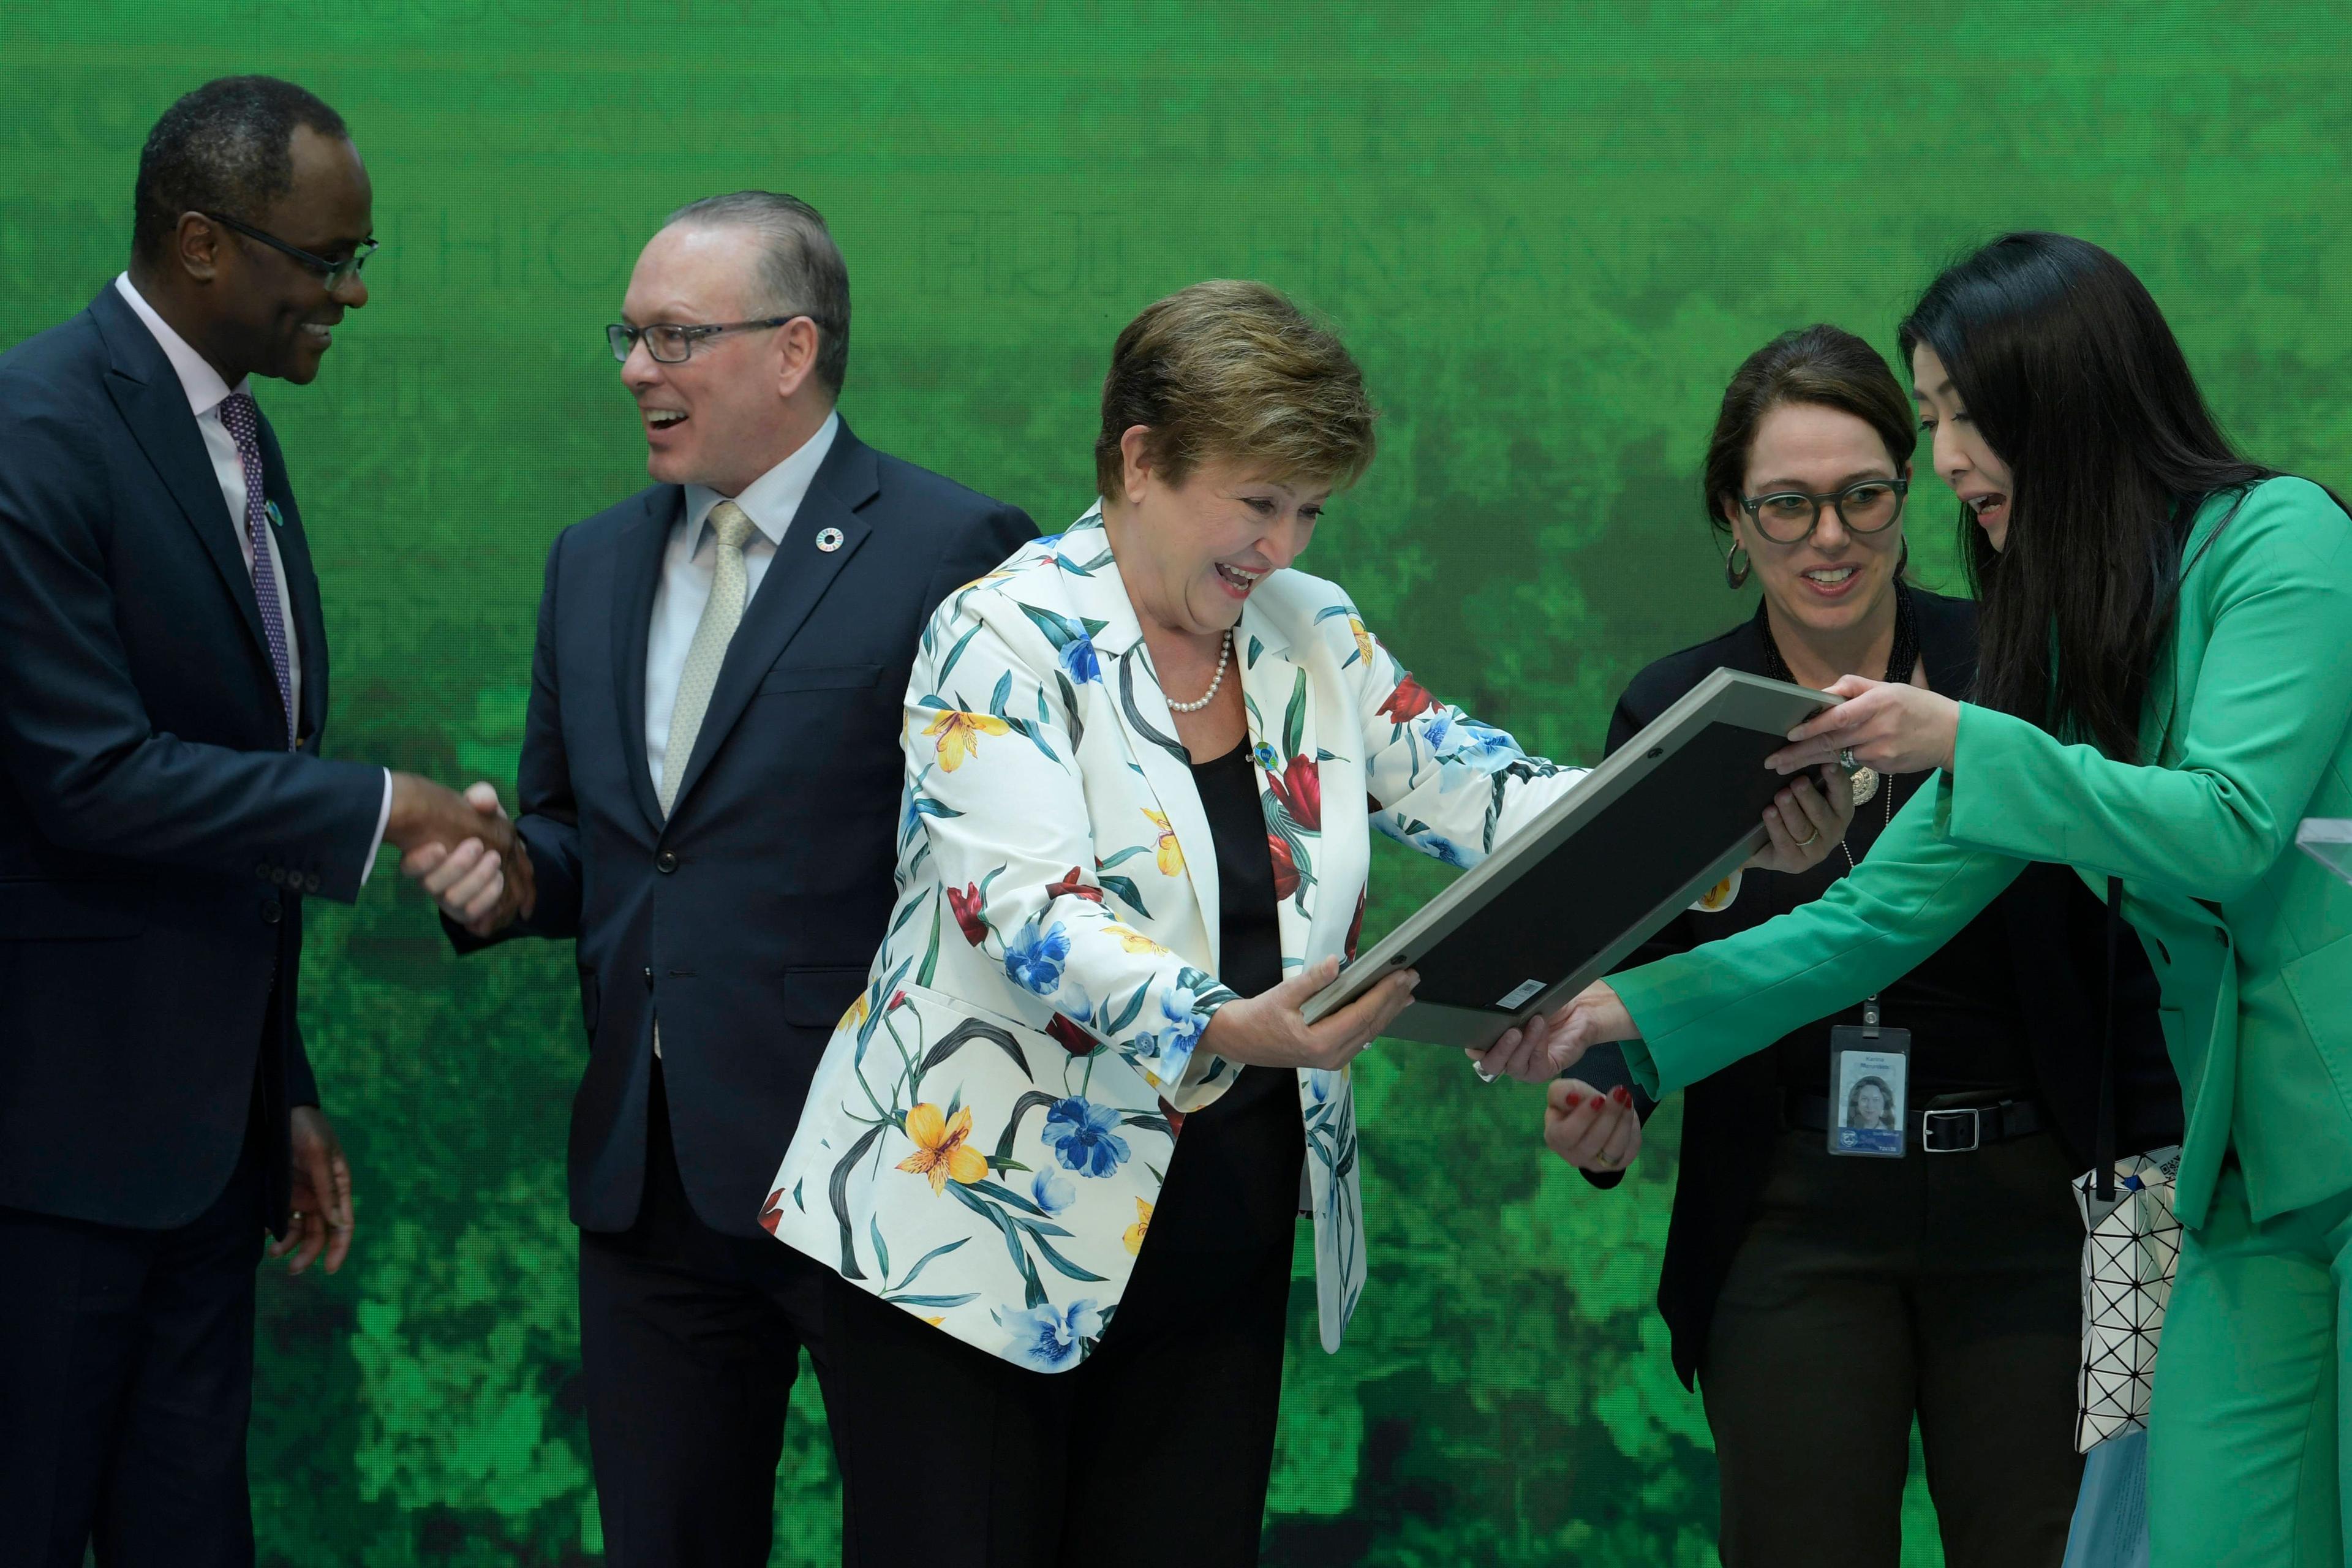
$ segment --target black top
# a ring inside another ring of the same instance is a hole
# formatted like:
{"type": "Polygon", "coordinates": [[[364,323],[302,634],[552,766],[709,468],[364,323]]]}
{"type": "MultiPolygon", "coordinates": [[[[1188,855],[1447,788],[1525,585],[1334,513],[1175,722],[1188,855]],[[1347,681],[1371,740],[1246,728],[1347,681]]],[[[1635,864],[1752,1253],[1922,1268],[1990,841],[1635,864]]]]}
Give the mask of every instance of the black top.
{"type": "MultiPolygon", "coordinates": [[[[2074,1168],[2088,1168],[2094,1142],[2106,983],[2105,905],[2069,867],[2036,863],[1944,948],[1884,993],[1885,1025],[1913,1030],[1915,1107],[1937,1094],[2009,1086],[2043,1109],[2074,1168]]],[[[1860,1008],[1808,1024],[1780,1043],[1696,1083],[1686,1091],[1679,1172],[1658,1296],[1679,1374],[1691,1383],[1730,1260],[1748,1231],[1789,1086],[1824,1087],[1830,1026],[1860,1018],[1860,1008]]],[[[2139,942],[2125,941],[2116,972],[2117,1147],[2132,1152],[2178,1142],[2183,1134],[2179,1094],[2157,1017],[2157,983],[2139,942]]],[[[1621,744],[1719,667],[1767,675],[1769,661],[1760,618],[1650,665],[1628,686],[1611,725],[1609,750],[1621,744]]],[[[1842,852],[1803,877],[1749,871],[1734,905],[1718,914],[1684,912],[1629,963],[1647,962],[1752,926],[1815,898],[1849,868],[1842,852]]],[[[1926,681],[1943,695],[1963,697],[1975,679],[1975,605],[1909,588],[1926,681]]],[[[1860,808],[1847,841],[1862,859],[1888,820],[1883,783],[1880,796],[1860,808]]],[[[1616,1047],[1591,1052],[1573,1075],[1604,1089],[1629,1079],[1616,1047]]],[[[1893,779],[1899,811],[1933,776],[1893,779]]],[[[1615,1186],[1622,1173],[1586,1174],[1597,1186],[1615,1186]]],[[[1643,1117],[1654,1106],[1636,1092],[1643,1117]]]]}
{"type": "MultiPolygon", "coordinates": [[[[1149,1228],[1150,1246],[1166,1250],[1225,1250],[1283,1244],[1296,1227],[1305,1135],[1295,1071],[1251,1065],[1219,1100],[1183,1119],[1168,1180],[1149,1228]]],[[[1244,997],[1273,988],[1282,978],[1278,906],[1264,813],[1247,742],[1192,770],[1215,847],[1219,888],[1220,981],[1244,997]]]]}
{"type": "MultiPolygon", "coordinates": [[[[2029,1076],[2016,984],[2008,965],[2001,916],[1989,907],[1942,948],[1881,994],[1882,1025],[1911,1031],[1910,1104],[1953,1093],[2026,1094],[2029,1076]]],[[[1932,772],[1882,777],[1876,795],[1859,805],[1842,847],[1804,874],[1749,873],[1734,905],[1716,914],[1685,912],[1640,952],[1640,963],[1686,951],[1701,942],[1746,931],[1817,899],[1863,858],[1896,812],[1933,779],[1932,772]]],[[[1760,608],[1750,623],[1694,651],[1712,661],[1698,666],[1681,654],[1650,666],[1629,686],[1612,718],[1606,748],[1612,754],[1720,663],[1745,669],[1743,658],[1756,661],[1758,672],[1790,679],[1760,608]]],[[[1790,1032],[1772,1048],[1780,1082],[1787,1090],[1815,1095],[1827,1093],[1830,1028],[1864,1021],[1860,1005],[1790,1032]]],[[[1921,651],[1927,685],[1944,696],[1959,697],[1973,673],[1973,659],[1955,662],[1950,644],[1940,637],[1935,658],[1921,651]]],[[[1917,635],[1922,618],[1946,619],[1950,605],[1973,606],[1905,588],[1905,628],[1917,635]]],[[[1897,649],[1904,673],[1867,671],[1873,678],[1902,679],[1910,663],[1908,648],[1897,649]]]]}

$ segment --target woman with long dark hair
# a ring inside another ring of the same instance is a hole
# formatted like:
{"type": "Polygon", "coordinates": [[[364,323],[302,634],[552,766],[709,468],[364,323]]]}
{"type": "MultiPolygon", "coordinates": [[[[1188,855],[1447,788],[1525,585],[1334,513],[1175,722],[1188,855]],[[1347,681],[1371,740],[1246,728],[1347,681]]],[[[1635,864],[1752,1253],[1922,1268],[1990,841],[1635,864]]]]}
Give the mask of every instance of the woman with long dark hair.
{"type": "Polygon", "coordinates": [[[2115,886],[2159,979],[2188,1121],[2175,1200],[2187,1232],[2158,1359],[2150,1424],[2151,1542],[2157,1564],[2341,1565],[2352,1409],[2340,1397],[2352,1354],[2352,889],[2292,848],[2299,818],[2352,814],[2352,516],[2329,490],[2244,459],[2221,433],[2158,306],[2120,260],[2081,239],[2024,232],[1999,238],[1936,279],[1899,331],[1937,470],[1960,498],[1981,605],[1979,672],[1970,701],[1848,675],[1835,689],[1847,700],[1795,731],[1775,765],[1796,768],[1832,756],[1884,772],[1937,770],[1853,874],[1811,905],[1747,932],[1619,975],[1527,1032],[1562,1068],[1595,1040],[1622,1039],[1637,1079],[1653,1093],[1685,1086],[1762,1047],[1793,1024],[1860,998],[1934,951],[2035,860],[2070,863],[2095,889],[2115,886]]]}
{"type": "MultiPolygon", "coordinates": [[[[2105,980],[2104,906],[2064,867],[2036,866],[1878,997],[1883,1021],[1913,1041],[1901,1089],[1882,1071],[1832,1072],[1832,1030],[1866,1025],[1863,1006],[1823,1009],[1757,1054],[1689,1086],[1657,1300],[1676,1374],[1701,1392],[1720,1473],[1719,1553],[1734,1568],[1807,1562],[1895,1568],[1915,1422],[1948,1562],[1955,1568],[2060,1568],[2082,1467],[2073,1444],[2083,1229],[2066,1182],[2092,1161],[2099,1096],[2098,1021],[2105,980]],[[1850,1157],[1906,1142],[1922,1158],[1850,1157]]],[[[1976,670],[1976,605],[1908,581],[1906,527],[1917,433],[1912,403],[1877,348],[1825,323],[1784,333],[1753,352],[1728,379],[1706,449],[1699,498],[1724,559],[1719,583],[1760,588],[1759,604],[1717,637],[1654,660],[1622,692],[1607,737],[1612,753],[1721,667],[1822,687],[1852,670],[1947,696],[1965,695],[1976,670]]],[[[1677,917],[1636,955],[1638,962],[1682,952],[1807,904],[1864,864],[1898,809],[1934,782],[1932,770],[1854,778],[1863,800],[1838,851],[1807,873],[1750,872],[1728,910],[1677,917]]],[[[2147,961],[2132,952],[2118,976],[2118,1130],[2134,1150],[2179,1141],[2180,1110],[2147,961]]],[[[1547,1141],[1598,1188],[1620,1184],[1655,1101],[1631,1092],[1613,1048],[1582,1063],[1547,1141]]]]}

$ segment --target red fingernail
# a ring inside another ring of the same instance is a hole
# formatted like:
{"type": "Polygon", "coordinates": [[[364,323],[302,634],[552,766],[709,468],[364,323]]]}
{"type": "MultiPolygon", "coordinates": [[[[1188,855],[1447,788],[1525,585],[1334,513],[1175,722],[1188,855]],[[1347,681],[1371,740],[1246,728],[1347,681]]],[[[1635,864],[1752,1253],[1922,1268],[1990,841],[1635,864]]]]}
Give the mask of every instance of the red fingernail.
{"type": "Polygon", "coordinates": [[[1583,1097],[1580,1093],[1570,1091],[1563,1096],[1563,1110],[1573,1110],[1583,1103],[1583,1097]]]}
{"type": "Polygon", "coordinates": [[[1632,1102],[1632,1096],[1629,1089],[1622,1084],[1613,1088],[1610,1092],[1610,1100],[1622,1106],[1630,1106],[1632,1102]]]}

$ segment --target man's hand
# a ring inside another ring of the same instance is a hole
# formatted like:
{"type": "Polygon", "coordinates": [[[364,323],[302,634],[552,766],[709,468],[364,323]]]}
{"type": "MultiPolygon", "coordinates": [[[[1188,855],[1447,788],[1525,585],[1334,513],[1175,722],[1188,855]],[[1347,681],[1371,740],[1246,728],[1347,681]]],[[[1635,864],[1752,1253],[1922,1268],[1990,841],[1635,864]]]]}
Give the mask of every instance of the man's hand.
{"type": "Polygon", "coordinates": [[[289,1120],[291,1174],[289,1227],[283,1238],[272,1243],[267,1252],[271,1259],[293,1253],[289,1273],[299,1276],[324,1249],[326,1272],[338,1271],[350,1249],[353,1229],[351,1172],[331,1126],[319,1107],[293,1107],[289,1120]]]}
{"type": "Polygon", "coordinates": [[[1339,966],[1337,957],[1328,957],[1260,995],[1228,1003],[1217,1012],[1201,1037],[1201,1047],[1233,1062],[1290,1068],[1339,1069],[1370,1044],[1405,1006],[1419,978],[1416,972],[1404,970],[1384,976],[1340,1010],[1309,1025],[1300,1009],[1337,977],[1339,966]]]}
{"type": "Polygon", "coordinates": [[[488,783],[475,783],[461,795],[415,775],[395,773],[393,812],[385,838],[403,849],[402,872],[416,880],[451,919],[478,937],[487,937],[534,908],[535,890],[528,851],[488,783]]]}
{"type": "Polygon", "coordinates": [[[1631,1092],[1621,1085],[1603,1095],[1590,1085],[1571,1079],[1553,1081],[1548,1093],[1544,1136],[1549,1148],[1568,1163],[1588,1172],[1609,1173],[1623,1171],[1639,1152],[1643,1129],[1631,1092]]]}

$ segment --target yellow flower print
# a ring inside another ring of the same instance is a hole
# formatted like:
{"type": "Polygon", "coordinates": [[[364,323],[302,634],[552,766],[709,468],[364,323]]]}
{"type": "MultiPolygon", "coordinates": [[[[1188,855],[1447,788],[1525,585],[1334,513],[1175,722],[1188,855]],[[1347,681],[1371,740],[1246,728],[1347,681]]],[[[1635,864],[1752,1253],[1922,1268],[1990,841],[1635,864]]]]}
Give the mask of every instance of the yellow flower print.
{"type": "Polygon", "coordinates": [[[921,1321],[935,1328],[942,1326],[944,1321],[943,1316],[924,1316],[921,1321]]]}
{"type": "Polygon", "coordinates": [[[1731,901],[1736,889],[1732,879],[1727,878],[1715,884],[1698,901],[1697,908],[1706,912],[1717,912],[1727,906],[1731,901]]]}
{"type": "Polygon", "coordinates": [[[1166,955],[1171,951],[1152,939],[1121,924],[1112,923],[1104,928],[1107,933],[1115,936],[1119,942],[1124,951],[1132,954],[1166,955]]]}
{"type": "Polygon", "coordinates": [[[1148,1233],[1154,1205],[1138,1197],[1135,1201],[1138,1215],[1137,1221],[1124,1232],[1122,1239],[1126,1250],[1132,1256],[1138,1255],[1148,1233]]]}
{"type": "Polygon", "coordinates": [[[1157,810],[1149,807],[1140,809],[1159,830],[1156,858],[1159,869],[1164,876],[1172,877],[1182,875],[1185,869],[1183,854],[1165,816],[1157,810]]]}
{"type": "Polygon", "coordinates": [[[843,1015],[836,1026],[838,1030],[845,1031],[862,1026],[868,1014],[869,1008],[868,996],[862,990],[843,1015]]]}
{"type": "Polygon", "coordinates": [[[1006,721],[990,715],[946,710],[940,712],[921,733],[926,737],[937,737],[936,756],[943,771],[952,773],[970,756],[975,756],[982,735],[1003,736],[1010,731],[1006,721]]]}
{"type": "Polygon", "coordinates": [[[935,1194],[943,1193],[948,1178],[968,1185],[978,1182],[987,1174],[986,1157],[965,1142],[972,1126],[971,1108],[961,1108],[951,1121],[934,1104],[919,1103],[908,1112],[904,1131],[916,1146],[915,1152],[896,1166],[898,1170],[928,1177],[935,1194]]]}
{"type": "Polygon", "coordinates": [[[1361,620],[1351,614],[1349,617],[1349,625],[1361,657],[1368,665],[1373,662],[1377,646],[1361,620]]]}

